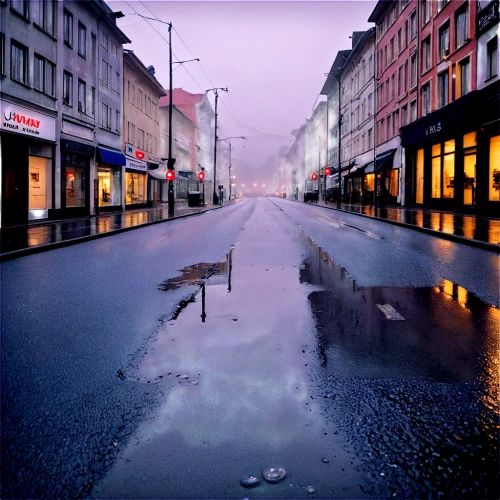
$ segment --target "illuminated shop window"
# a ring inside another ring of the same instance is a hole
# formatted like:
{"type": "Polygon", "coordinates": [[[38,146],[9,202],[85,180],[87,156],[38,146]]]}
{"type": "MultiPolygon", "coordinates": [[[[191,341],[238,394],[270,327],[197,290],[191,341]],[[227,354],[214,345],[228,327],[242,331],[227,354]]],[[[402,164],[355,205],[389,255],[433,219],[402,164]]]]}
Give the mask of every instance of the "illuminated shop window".
{"type": "Polygon", "coordinates": [[[500,136],[490,137],[490,155],[489,162],[490,166],[489,179],[489,201],[500,201],[500,136]]]}
{"type": "Polygon", "coordinates": [[[455,168],[455,141],[451,140],[438,144],[432,146],[432,165],[431,198],[454,198],[455,168]]]}

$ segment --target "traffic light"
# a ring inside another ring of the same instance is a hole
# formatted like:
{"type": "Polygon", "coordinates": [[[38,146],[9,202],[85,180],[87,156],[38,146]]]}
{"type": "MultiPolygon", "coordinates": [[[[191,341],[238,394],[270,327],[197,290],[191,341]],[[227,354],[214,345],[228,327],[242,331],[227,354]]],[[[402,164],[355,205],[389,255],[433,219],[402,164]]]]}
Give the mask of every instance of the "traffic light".
{"type": "Polygon", "coordinates": [[[203,181],[205,178],[205,173],[202,171],[201,170],[198,174],[198,179],[199,181],[203,181]]]}
{"type": "Polygon", "coordinates": [[[318,179],[318,175],[315,173],[313,173],[311,177],[312,180],[314,181],[318,179]]]}
{"type": "Polygon", "coordinates": [[[174,158],[169,158],[167,161],[167,167],[169,170],[173,170],[174,169],[174,165],[176,161],[176,159],[174,158]]]}
{"type": "Polygon", "coordinates": [[[327,167],[324,171],[325,175],[330,175],[331,173],[331,169],[327,167]]]}
{"type": "Polygon", "coordinates": [[[175,178],[175,172],[172,170],[167,170],[166,176],[166,180],[171,181],[173,181],[175,178]]]}

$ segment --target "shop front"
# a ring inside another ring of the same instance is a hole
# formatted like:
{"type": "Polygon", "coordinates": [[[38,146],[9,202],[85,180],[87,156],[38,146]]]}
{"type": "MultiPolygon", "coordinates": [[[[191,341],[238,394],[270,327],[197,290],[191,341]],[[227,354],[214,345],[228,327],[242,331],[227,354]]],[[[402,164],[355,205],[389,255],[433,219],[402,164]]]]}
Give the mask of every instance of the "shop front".
{"type": "Polygon", "coordinates": [[[491,170],[498,160],[498,153],[495,153],[494,133],[490,133],[491,144],[481,139],[485,129],[481,125],[481,117],[480,94],[476,91],[469,94],[439,110],[407,126],[402,128],[402,143],[406,148],[406,180],[405,185],[407,205],[421,206],[426,208],[467,213],[485,213],[493,211],[488,203],[495,195],[491,191],[493,175],[491,170]]]}
{"type": "Polygon", "coordinates": [[[61,140],[61,188],[62,192],[61,199],[62,217],[75,217],[90,215],[90,161],[94,158],[95,150],[94,146],[70,140],[61,140]]]}
{"type": "Polygon", "coordinates": [[[168,183],[166,179],[167,169],[167,165],[161,162],[157,168],[149,168],[148,173],[148,205],[155,207],[168,200],[168,183]]]}
{"type": "Polygon", "coordinates": [[[53,194],[54,146],[56,134],[56,118],[26,107],[0,100],[1,118],[0,124],[2,165],[2,208],[1,225],[23,224],[30,220],[47,219],[53,206],[53,194]]]}
{"type": "Polygon", "coordinates": [[[123,210],[122,201],[122,167],[126,165],[126,159],[124,154],[118,151],[98,146],[96,153],[96,163],[97,177],[94,188],[94,205],[99,209],[95,212],[106,212],[123,210]]]}
{"type": "Polygon", "coordinates": [[[147,163],[127,156],[126,159],[125,184],[125,209],[144,208],[147,206],[147,163]]]}

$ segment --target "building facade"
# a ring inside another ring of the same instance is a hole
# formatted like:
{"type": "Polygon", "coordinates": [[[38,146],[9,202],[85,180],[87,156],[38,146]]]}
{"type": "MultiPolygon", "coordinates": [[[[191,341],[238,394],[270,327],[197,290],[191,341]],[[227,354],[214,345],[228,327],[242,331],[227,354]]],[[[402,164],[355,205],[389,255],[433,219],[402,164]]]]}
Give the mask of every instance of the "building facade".
{"type": "Polygon", "coordinates": [[[61,69],[58,64],[57,1],[41,2],[9,1],[0,3],[0,114],[0,149],[2,177],[1,225],[25,223],[29,220],[45,219],[56,206],[59,195],[54,185],[58,139],[58,95],[57,76],[61,69]]]}
{"type": "Polygon", "coordinates": [[[150,172],[165,170],[160,155],[160,122],[159,99],[166,94],[161,85],[155,78],[155,71],[153,66],[146,67],[132,51],[124,49],[123,94],[124,98],[123,113],[123,149],[126,159],[124,178],[125,182],[125,209],[131,209],[157,205],[160,200],[159,182],[150,172]]]}

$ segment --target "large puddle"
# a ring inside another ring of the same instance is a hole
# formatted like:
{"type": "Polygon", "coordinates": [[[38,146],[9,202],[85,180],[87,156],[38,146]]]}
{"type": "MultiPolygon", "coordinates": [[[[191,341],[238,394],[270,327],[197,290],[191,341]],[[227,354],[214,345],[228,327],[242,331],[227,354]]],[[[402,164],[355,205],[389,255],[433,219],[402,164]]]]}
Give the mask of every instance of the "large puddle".
{"type": "Polygon", "coordinates": [[[159,330],[147,352],[125,376],[129,381],[156,384],[164,390],[164,401],[157,413],[132,439],[112,471],[93,493],[98,498],[362,498],[368,496],[414,496],[419,492],[453,491],[446,485],[455,484],[471,496],[478,491],[470,477],[484,484],[485,470],[472,467],[465,483],[457,476],[454,464],[433,462],[417,477],[404,468],[405,460],[416,470],[438,450],[436,446],[452,435],[455,443],[473,443],[479,466],[486,456],[493,465],[496,402],[499,394],[498,311],[446,279],[439,287],[419,289],[359,286],[329,255],[303,235],[298,237],[299,245],[291,238],[292,230],[275,209],[265,211],[261,203],[227,256],[218,265],[202,264],[183,269],[180,276],[158,285],[167,291],[186,285],[198,285],[197,291],[185,300],[159,330]],[[490,410],[491,420],[472,417],[465,427],[449,427],[438,418],[451,412],[463,422],[472,406],[490,410]],[[271,467],[287,469],[286,478],[275,485],[262,480],[262,470],[271,467]],[[239,480],[255,475],[262,483],[251,491],[242,487],[239,480]],[[481,439],[466,434],[468,426],[482,425],[481,439]],[[468,386],[477,386],[477,402],[470,398],[468,386]],[[383,443],[366,446],[373,436],[381,436],[383,443]],[[445,465],[454,472],[438,475],[445,465]],[[422,413],[426,426],[416,424],[422,413]],[[390,457],[390,450],[398,450],[398,457],[390,457]],[[407,426],[412,432],[402,435],[407,426]]]}

